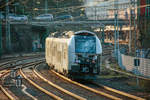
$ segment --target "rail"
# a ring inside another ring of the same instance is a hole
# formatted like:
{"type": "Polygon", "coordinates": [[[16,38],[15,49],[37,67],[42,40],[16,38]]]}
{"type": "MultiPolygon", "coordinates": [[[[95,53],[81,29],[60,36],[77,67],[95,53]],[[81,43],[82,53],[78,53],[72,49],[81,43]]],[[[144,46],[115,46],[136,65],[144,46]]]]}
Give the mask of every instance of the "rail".
{"type": "MultiPolygon", "coordinates": [[[[10,95],[7,91],[8,90],[4,90],[6,89],[1,85],[0,84],[0,88],[5,95],[11,100],[15,100],[14,97],[10,95]]],[[[3,77],[11,71],[9,70],[7,70],[4,72],[3,73],[0,77],[1,79],[3,77]]]]}
{"type": "Polygon", "coordinates": [[[1,84],[0,87],[4,94],[11,100],[15,100],[14,97],[9,94],[1,84]]]}
{"type": "Polygon", "coordinates": [[[33,70],[36,75],[49,84],[54,87],[67,94],[79,100],[86,100],[86,99],[75,94],[68,91],[53,83],[46,79],[37,72],[37,69],[35,72],[35,69],[33,70]]]}
{"type": "Polygon", "coordinates": [[[21,68],[20,70],[19,70],[22,76],[30,83],[38,89],[43,92],[55,99],[58,100],[63,100],[63,99],[55,95],[41,87],[29,79],[27,77],[23,72],[21,68]]]}
{"type": "MultiPolygon", "coordinates": [[[[9,60],[2,63],[0,63],[0,67],[1,65],[0,70],[3,70],[9,68],[13,68],[20,65],[21,64],[15,65],[13,65],[14,63],[25,60],[30,59],[37,57],[39,57],[39,55],[36,55],[32,56],[23,56],[23,58],[21,57],[14,57],[16,58],[10,61],[11,60],[9,60]],[[7,66],[6,68],[6,65],[11,65],[11,67],[7,66]]],[[[41,54],[40,56],[42,56],[41,54]]]]}
{"type": "Polygon", "coordinates": [[[138,100],[146,100],[143,98],[139,97],[129,94],[125,92],[121,91],[108,87],[104,85],[93,82],[92,83],[98,86],[102,87],[107,90],[114,92],[118,94],[120,94],[124,96],[126,96],[133,99],[138,100]]]}
{"type": "Polygon", "coordinates": [[[90,91],[100,95],[102,95],[111,99],[116,100],[122,100],[122,99],[111,95],[100,91],[94,89],[81,84],[77,82],[71,80],[62,75],[59,75],[61,74],[54,72],[56,71],[51,71],[63,79],[74,84],[79,86],[90,91]]]}

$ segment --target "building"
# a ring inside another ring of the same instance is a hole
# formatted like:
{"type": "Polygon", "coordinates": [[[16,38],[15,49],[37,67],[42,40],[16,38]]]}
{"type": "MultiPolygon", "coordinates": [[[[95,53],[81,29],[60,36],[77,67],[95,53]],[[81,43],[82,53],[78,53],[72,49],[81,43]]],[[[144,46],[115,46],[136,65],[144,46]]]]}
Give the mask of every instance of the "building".
{"type": "MultiPolygon", "coordinates": [[[[133,22],[135,18],[135,22],[137,19],[137,0],[91,0],[86,0],[84,4],[86,8],[85,9],[85,13],[88,19],[91,20],[103,20],[114,21],[115,19],[115,15],[117,12],[117,20],[122,21],[127,21],[129,23],[128,25],[124,24],[125,25],[120,25],[118,29],[120,34],[119,39],[125,43],[129,43],[129,37],[133,37],[129,35],[133,33],[136,28],[133,27],[136,27],[133,22]],[[130,31],[131,29],[132,31],[132,32],[130,31]]],[[[107,25],[109,26],[105,26],[105,38],[106,42],[114,42],[114,39],[115,25],[107,25]]],[[[131,40],[130,42],[132,42],[131,40]]]]}
{"type": "Polygon", "coordinates": [[[150,27],[149,29],[150,25],[150,0],[138,0],[138,25],[139,33],[138,44],[140,48],[144,48],[145,49],[150,48],[149,42],[150,40],[150,27]]]}
{"type": "MultiPolygon", "coordinates": [[[[89,20],[100,20],[113,19],[115,18],[114,14],[117,9],[118,11],[118,18],[121,19],[129,19],[130,17],[130,8],[131,0],[91,0],[93,1],[89,0],[86,0],[84,4],[86,8],[85,11],[86,15],[89,20]]],[[[135,4],[135,8],[137,7],[137,0],[134,0],[135,4]]],[[[136,12],[132,12],[135,13],[137,13],[137,9],[136,12]]]]}

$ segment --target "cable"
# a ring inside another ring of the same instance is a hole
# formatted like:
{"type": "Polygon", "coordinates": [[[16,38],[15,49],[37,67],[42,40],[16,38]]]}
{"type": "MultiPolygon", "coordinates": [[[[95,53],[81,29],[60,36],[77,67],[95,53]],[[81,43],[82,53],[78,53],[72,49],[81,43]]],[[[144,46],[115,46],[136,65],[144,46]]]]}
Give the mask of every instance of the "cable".
{"type": "Polygon", "coordinates": [[[10,1],[5,4],[1,6],[0,5],[0,9],[6,6],[11,4],[11,3],[15,1],[16,0],[12,0],[10,1]]]}
{"type": "MultiPolygon", "coordinates": [[[[62,10],[64,10],[64,13],[65,12],[67,8],[69,12],[69,8],[71,11],[72,9],[83,8],[94,7],[92,6],[78,6],[74,7],[76,6],[71,6],[71,7],[57,8],[48,9],[51,10],[58,9],[59,10],[60,8],[61,11],[55,12],[58,13],[63,12],[62,10]]],[[[99,7],[103,8],[103,7],[107,9],[107,6],[109,8],[114,6],[114,4],[106,6],[93,6],[95,7],[99,7]]],[[[9,6],[14,0],[13,0],[9,2],[0,7],[1,8],[5,7],[8,3],[9,6]]],[[[150,4],[146,5],[138,6],[135,8],[141,8],[145,7],[150,6],[150,4]]],[[[132,7],[130,7],[127,8],[119,9],[120,12],[120,10],[124,10],[130,8],[132,7]]],[[[116,1],[114,0],[110,1],[112,2],[116,1]]],[[[131,3],[129,2],[125,4],[128,4],[129,4],[131,3]]],[[[41,10],[46,10],[44,9],[38,9],[41,10]]],[[[108,2],[110,2],[109,0],[108,2]]],[[[111,10],[110,8],[109,10],[111,10]]],[[[112,10],[114,10],[113,8],[112,10]]],[[[28,1],[29,0],[27,0],[27,1],[28,1]]],[[[103,2],[104,2],[104,1],[103,0],[103,2]]],[[[123,3],[124,4],[126,3],[123,3]]]]}
{"type": "MultiPolygon", "coordinates": [[[[67,10],[68,11],[80,8],[85,8],[92,7],[94,6],[78,6],[74,7],[76,6],[71,6],[71,7],[57,8],[48,9],[50,10],[57,9],[60,10],[58,9],[62,10],[54,13],[52,14],[56,14],[61,13],[63,12],[66,12],[66,8],[67,10]]],[[[105,8],[107,10],[115,10],[113,9],[109,9],[110,7],[114,7],[114,4],[106,6],[95,6],[93,7],[105,8]]],[[[150,4],[146,5],[144,5],[135,7],[135,10],[137,8],[141,8],[150,6],[150,4]]],[[[1,8],[5,7],[7,4],[9,5],[13,2],[15,1],[13,0],[9,2],[0,7],[1,8]]],[[[127,7],[129,8],[124,8],[117,10],[120,11],[125,10],[133,7],[127,7]]],[[[46,10],[44,9],[37,9],[40,10],[46,10]]],[[[116,1],[114,0],[110,1],[112,2],[116,1]]],[[[125,4],[128,4],[129,4],[131,3],[129,2],[125,4]]],[[[109,0],[108,2],[110,2],[109,0]]],[[[124,4],[126,3],[123,3],[124,4]]]]}
{"type": "MultiPolygon", "coordinates": [[[[91,7],[95,7],[97,4],[90,6],[75,6],[77,7],[74,6],[61,8],[53,8],[49,10],[57,9],[61,9],[60,10],[64,9],[68,8],[66,9],[73,8],[80,7],[78,8],[83,7],[84,8],[91,7]]],[[[1,8],[5,7],[7,4],[9,5],[14,1],[16,0],[13,0],[9,1],[9,2],[5,4],[0,7],[1,8]]],[[[112,0],[110,1],[99,1],[102,2],[107,2],[105,3],[110,2],[108,3],[112,2],[112,3],[116,2],[116,0],[112,0]]],[[[150,4],[146,5],[143,5],[136,8],[141,8],[145,7],[150,6],[150,4]]],[[[106,6],[96,6],[99,7],[107,7],[114,6],[114,4],[106,6]]],[[[29,1],[27,0],[26,0],[25,4],[26,3],[29,1]]],[[[130,2],[126,3],[129,4],[130,4],[130,2]]],[[[124,2],[123,4],[125,4],[124,2]]],[[[41,10],[43,10],[42,8],[41,10]]],[[[22,2],[23,2],[23,1],[22,0],[22,2]]],[[[118,2],[119,2],[119,1],[118,0],[118,2]]],[[[120,4],[121,4],[121,3],[120,2],[120,4]]]]}
{"type": "MultiPolygon", "coordinates": [[[[72,7],[66,7],[61,9],[61,11],[56,12],[53,14],[62,13],[60,12],[65,12],[66,10],[66,8],[67,8],[68,12],[70,10],[81,8],[92,7],[94,6],[80,6],[74,7],[75,6],[72,7]],[[73,9],[68,9],[71,8],[73,9]]],[[[108,6],[108,11],[109,10],[115,10],[113,9],[109,9],[111,6],[113,6],[113,5],[109,6],[111,5],[107,6],[103,6],[103,7],[101,6],[95,6],[95,7],[99,8],[97,7],[102,8],[106,7],[105,8],[107,9],[108,6]]],[[[135,7],[135,9],[139,8],[148,7],[150,6],[150,4],[146,5],[144,5],[135,7]]],[[[117,10],[119,11],[126,10],[131,8],[133,7],[127,7],[129,8],[124,8],[117,10]]],[[[44,9],[37,9],[40,10],[46,10],[44,9]]],[[[47,9],[50,10],[54,10],[52,9],[47,9]]],[[[131,3],[127,3],[125,4],[129,4],[131,3]]],[[[53,8],[56,9],[57,9],[57,8],[53,8]]],[[[61,8],[58,8],[59,9],[61,8]]]]}

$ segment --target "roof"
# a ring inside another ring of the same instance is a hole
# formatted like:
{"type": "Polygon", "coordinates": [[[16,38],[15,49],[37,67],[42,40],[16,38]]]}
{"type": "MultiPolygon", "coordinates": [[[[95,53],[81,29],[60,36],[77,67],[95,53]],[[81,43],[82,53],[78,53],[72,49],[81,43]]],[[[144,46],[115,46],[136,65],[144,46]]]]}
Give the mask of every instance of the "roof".
{"type": "Polygon", "coordinates": [[[96,35],[94,34],[96,33],[88,31],[84,30],[80,30],[82,31],[75,32],[75,35],[82,33],[87,33],[92,35],[96,35]]]}

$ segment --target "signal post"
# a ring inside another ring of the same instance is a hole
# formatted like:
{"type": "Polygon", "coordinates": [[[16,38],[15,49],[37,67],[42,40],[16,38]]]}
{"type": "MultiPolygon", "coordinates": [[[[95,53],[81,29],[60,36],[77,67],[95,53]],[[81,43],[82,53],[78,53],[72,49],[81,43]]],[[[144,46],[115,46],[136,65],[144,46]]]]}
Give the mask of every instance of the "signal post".
{"type": "Polygon", "coordinates": [[[0,20],[0,59],[2,55],[2,20],[0,20]]]}

